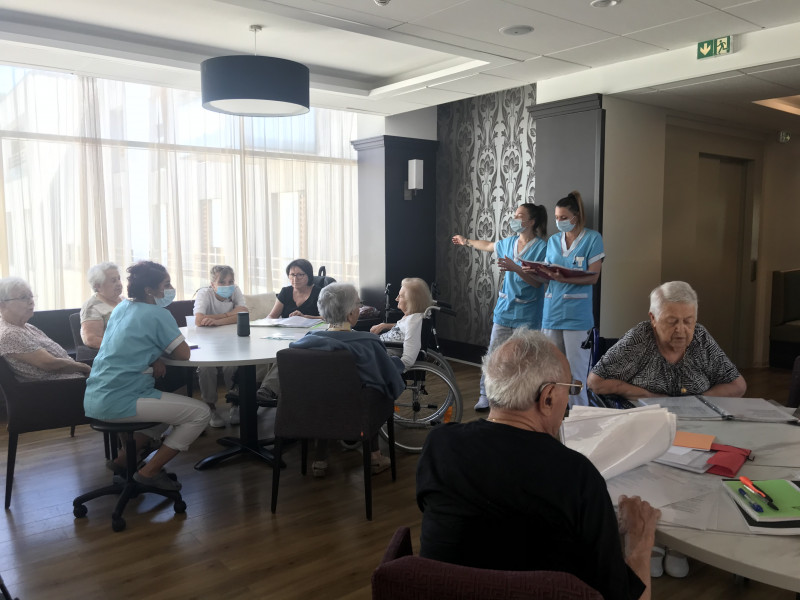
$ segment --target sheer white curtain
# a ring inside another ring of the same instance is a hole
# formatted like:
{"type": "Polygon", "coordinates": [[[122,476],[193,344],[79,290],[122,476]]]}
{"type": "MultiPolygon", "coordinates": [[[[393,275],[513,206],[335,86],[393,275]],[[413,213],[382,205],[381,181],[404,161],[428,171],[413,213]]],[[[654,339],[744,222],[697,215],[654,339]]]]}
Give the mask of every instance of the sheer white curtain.
{"type": "Polygon", "coordinates": [[[191,298],[197,288],[208,284],[208,269],[216,263],[234,266],[239,284],[246,293],[270,292],[286,285],[285,265],[294,258],[307,257],[316,268],[325,265],[330,276],[358,284],[357,157],[349,142],[356,137],[356,118],[352,113],[318,109],[300,117],[265,119],[231,117],[203,110],[198,93],[59,73],[0,66],[0,257],[0,276],[17,275],[30,281],[40,309],[79,307],[91,292],[84,278],[89,266],[105,260],[116,261],[122,269],[138,259],[161,261],[169,270],[179,298],[191,298]]]}

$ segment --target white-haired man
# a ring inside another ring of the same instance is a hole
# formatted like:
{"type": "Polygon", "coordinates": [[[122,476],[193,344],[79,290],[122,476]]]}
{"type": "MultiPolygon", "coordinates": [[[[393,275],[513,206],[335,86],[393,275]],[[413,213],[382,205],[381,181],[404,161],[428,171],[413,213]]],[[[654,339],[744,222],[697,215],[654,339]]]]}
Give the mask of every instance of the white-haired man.
{"type": "Polygon", "coordinates": [[[620,519],[618,523],[603,478],[587,458],[561,444],[557,436],[569,402],[569,395],[578,393],[581,385],[571,380],[569,362],[544,334],[521,329],[484,359],[483,371],[491,410],[486,420],[440,426],[429,433],[417,469],[417,501],[423,513],[420,556],[468,566],[506,570],[546,570],[570,572],[608,598],[650,598],[649,560],[656,525],[660,512],[638,498],[619,498],[620,519]]]}

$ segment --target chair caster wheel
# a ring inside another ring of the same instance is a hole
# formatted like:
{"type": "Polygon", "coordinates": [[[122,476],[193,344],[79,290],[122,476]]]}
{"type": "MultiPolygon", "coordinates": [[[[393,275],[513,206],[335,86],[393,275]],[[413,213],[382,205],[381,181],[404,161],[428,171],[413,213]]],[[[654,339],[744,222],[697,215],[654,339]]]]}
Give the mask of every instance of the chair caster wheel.
{"type": "Polygon", "coordinates": [[[126,521],[122,517],[118,517],[112,516],[112,530],[115,532],[119,532],[123,531],[126,527],[126,521]]]}
{"type": "Polygon", "coordinates": [[[179,500],[174,503],[174,512],[177,514],[181,514],[186,512],[187,505],[186,504],[183,500],[179,500]]]}
{"type": "Polygon", "coordinates": [[[86,516],[88,512],[87,506],[81,504],[73,506],[73,514],[75,518],[82,518],[86,516]]]}

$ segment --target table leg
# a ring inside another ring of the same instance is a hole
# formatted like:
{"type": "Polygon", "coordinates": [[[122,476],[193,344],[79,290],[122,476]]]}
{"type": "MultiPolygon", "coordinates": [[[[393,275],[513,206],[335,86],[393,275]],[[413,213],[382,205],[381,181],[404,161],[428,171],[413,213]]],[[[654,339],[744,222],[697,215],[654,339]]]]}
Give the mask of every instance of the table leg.
{"type": "Polygon", "coordinates": [[[216,440],[219,444],[226,447],[226,449],[205,458],[195,464],[195,469],[203,470],[234,456],[241,454],[253,456],[272,466],[274,457],[272,453],[264,447],[264,442],[268,442],[268,440],[259,441],[257,427],[257,412],[258,408],[256,396],[257,386],[255,365],[247,365],[239,368],[240,433],[240,437],[226,436],[216,440]]]}

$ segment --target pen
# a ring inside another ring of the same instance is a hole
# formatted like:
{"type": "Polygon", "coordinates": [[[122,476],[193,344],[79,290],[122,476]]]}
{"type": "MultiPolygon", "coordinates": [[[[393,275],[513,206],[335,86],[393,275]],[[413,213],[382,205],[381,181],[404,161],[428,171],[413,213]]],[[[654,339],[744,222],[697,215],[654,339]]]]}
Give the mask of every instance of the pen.
{"type": "Polygon", "coordinates": [[[777,506],[773,502],[772,498],[756,486],[749,478],[742,476],[739,479],[744,486],[749,489],[753,492],[759,495],[766,500],[768,506],[774,510],[779,510],[777,506]]]}
{"type": "Polygon", "coordinates": [[[750,500],[745,488],[740,487],[738,490],[739,494],[746,499],[752,508],[757,512],[762,513],[763,509],[760,504],[757,503],[750,500]]]}

